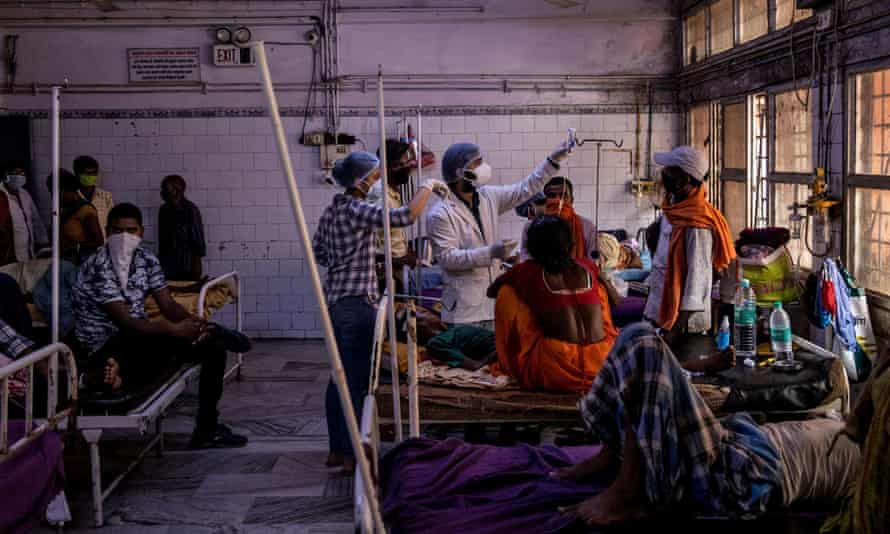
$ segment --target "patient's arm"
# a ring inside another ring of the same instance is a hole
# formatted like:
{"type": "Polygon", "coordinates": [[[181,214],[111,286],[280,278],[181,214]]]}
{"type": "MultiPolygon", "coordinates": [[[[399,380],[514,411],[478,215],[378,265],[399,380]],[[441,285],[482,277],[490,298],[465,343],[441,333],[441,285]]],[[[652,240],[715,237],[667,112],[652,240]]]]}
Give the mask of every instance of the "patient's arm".
{"type": "Polygon", "coordinates": [[[156,301],[160,311],[163,316],[170,321],[175,322],[183,321],[192,315],[173,299],[169,287],[166,287],[156,290],[152,294],[156,301]]]}
{"type": "Polygon", "coordinates": [[[149,321],[145,319],[132,317],[125,302],[121,300],[115,300],[101,305],[102,309],[120,329],[138,333],[144,335],[166,335],[188,339],[197,339],[204,322],[197,318],[175,322],[163,319],[159,321],[149,321]]]}

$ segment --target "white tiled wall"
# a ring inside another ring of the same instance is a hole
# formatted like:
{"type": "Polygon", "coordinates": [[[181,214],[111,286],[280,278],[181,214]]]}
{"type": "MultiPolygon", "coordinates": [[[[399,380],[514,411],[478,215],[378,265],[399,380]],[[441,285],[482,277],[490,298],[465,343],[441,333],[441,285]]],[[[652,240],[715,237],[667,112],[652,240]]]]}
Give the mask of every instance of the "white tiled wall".
{"type": "MultiPolygon", "coordinates": [[[[201,208],[209,244],[205,272],[213,275],[237,269],[245,283],[243,298],[246,330],[257,337],[321,337],[320,324],[280,167],[268,118],[215,117],[211,118],[109,119],[63,119],[62,141],[63,167],[69,168],[77,155],[90,154],[100,162],[103,186],[113,192],[116,202],[131,201],[144,210],[147,245],[155,247],[160,182],[166,174],[181,174],[188,183],[187,196],[201,208]]],[[[439,157],[452,142],[467,141],[479,143],[494,170],[494,182],[509,183],[523,177],[565,137],[566,128],[573,127],[585,136],[624,139],[624,148],[635,148],[635,116],[628,114],[599,114],[591,115],[483,115],[424,117],[423,128],[426,143],[439,157]]],[[[624,228],[632,232],[651,221],[651,209],[638,209],[627,191],[630,155],[608,151],[604,145],[602,158],[599,219],[601,228],[624,228]]],[[[284,123],[311,231],[334,191],[322,182],[317,148],[297,145],[302,118],[284,117],[284,123]]],[[[575,184],[576,208],[580,214],[594,218],[595,146],[587,144],[571,157],[566,173],[575,184]]],[[[48,120],[36,119],[33,130],[36,177],[43,184],[50,169],[50,141],[48,120]]],[[[654,114],[653,149],[666,150],[680,139],[681,119],[677,114],[654,114]]],[[[375,117],[343,117],[341,131],[357,134],[370,150],[376,150],[379,140],[375,117]]],[[[501,237],[518,237],[524,222],[512,213],[502,216],[501,237]]],[[[232,321],[230,312],[221,316],[227,322],[232,321]]],[[[438,168],[429,174],[439,176],[438,168]]]]}

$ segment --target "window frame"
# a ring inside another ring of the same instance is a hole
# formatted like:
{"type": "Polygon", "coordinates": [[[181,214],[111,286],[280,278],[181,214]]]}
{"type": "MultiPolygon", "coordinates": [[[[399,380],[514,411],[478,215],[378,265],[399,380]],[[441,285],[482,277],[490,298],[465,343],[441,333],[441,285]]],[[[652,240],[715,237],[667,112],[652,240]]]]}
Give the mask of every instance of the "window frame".
{"type": "Polygon", "coordinates": [[[683,41],[683,66],[686,67],[699,65],[707,60],[711,57],[710,50],[710,0],[689,10],[681,17],[683,41]],[[688,19],[700,13],[703,12],[704,18],[704,54],[694,62],[691,62],[688,54],[689,42],[688,19]]]}
{"type": "Polygon", "coordinates": [[[750,165],[749,150],[750,126],[747,96],[723,99],[719,104],[719,121],[717,125],[717,133],[719,140],[719,195],[721,211],[726,212],[724,195],[725,189],[723,183],[728,181],[743,184],[745,193],[745,206],[744,211],[745,215],[744,228],[749,228],[751,224],[751,190],[749,178],[750,165]],[[746,154],[745,159],[746,169],[730,168],[725,167],[726,140],[725,129],[725,111],[727,106],[742,104],[745,108],[744,117],[745,132],[743,140],[746,154]]]}
{"type": "MultiPolygon", "coordinates": [[[[843,168],[845,177],[842,189],[844,198],[843,203],[845,211],[842,249],[846,257],[849,270],[855,278],[857,270],[855,246],[861,241],[848,233],[856,230],[855,214],[857,189],[890,190],[890,175],[861,174],[856,172],[856,115],[858,108],[856,96],[856,78],[861,75],[890,69],[890,60],[883,59],[848,68],[845,79],[846,89],[843,93],[843,109],[846,114],[845,134],[844,138],[845,144],[843,168]]],[[[871,298],[870,303],[890,312],[890,294],[863,285],[871,298]]]]}

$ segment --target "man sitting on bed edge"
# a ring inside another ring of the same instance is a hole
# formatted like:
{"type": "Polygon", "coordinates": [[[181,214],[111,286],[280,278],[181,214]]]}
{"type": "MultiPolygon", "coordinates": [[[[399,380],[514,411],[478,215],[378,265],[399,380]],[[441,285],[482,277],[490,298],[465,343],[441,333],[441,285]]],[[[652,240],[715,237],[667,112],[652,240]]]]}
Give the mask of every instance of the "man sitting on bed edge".
{"type": "Polygon", "coordinates": [[[199,402],[196,427],[189,444],[190,448],[230,447],[245,446],[247,439],[234,433],[226,426],[218,422],[217,404],[222,394],[227,350],[244,353],[251,349],[250,341],[243,335],[190,314],[172,298],[157,257],[141,246],[144,229],[140,210],[132,204],[124,203],[113,207],[107,219],[107,243],[83,262],[72,290],[76,338],[86,356],[85,377],[87,387],[103,387],[113,394],[124,390],[132,392],[150,384],[171,365],[184,361],[200,363],[199,402]],[[145,299],[150,294],[155,298],[164,320],[148,321],[145,314],[145,299]]]}

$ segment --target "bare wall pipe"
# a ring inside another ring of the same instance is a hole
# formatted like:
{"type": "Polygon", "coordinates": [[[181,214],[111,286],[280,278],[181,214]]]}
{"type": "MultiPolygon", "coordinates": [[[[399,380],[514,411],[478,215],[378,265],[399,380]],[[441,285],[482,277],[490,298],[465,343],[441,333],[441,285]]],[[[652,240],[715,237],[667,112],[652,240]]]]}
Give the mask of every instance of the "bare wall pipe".
{"type": "Polygon", "coordinates": [[[395,306],[391,240],[391,226],[388,187],[388,172],[384,107],[384,91],[382,66],[379,66],[377,86],[378,96],[378,123],[380,140],[380,164],[382,187],[384,234],[384,250],[387,297],[387,311],[388,333],[390,343],[392,388],[394,410],[393,414],[395,426],[396,440],[400,443],[403,439],[403,431],[401,417],[400,387],[395,315],[395,306]]]}
{"type": "MultiPolygon", "coordinates": [[[[337,388],[342,408],[357,464],[363,480],[369,481],[373,480],[369,460],[364,451],[356,415],[354,411],[350,393],[333,329],[302,205],[299,191],[291,160],[266,57],[263,41],[252,43],[256,53],[257,64],[260,69],[278,150],[290,195],[291,204],[297,223],[297,228],[306,257],[315,296],[319,306],[327,350],[332,370],[332,377],[337,388]]],[[[364,484],[364,489],[376,530],[380,533],[385,533],[374,484],[364,484]]]]}

